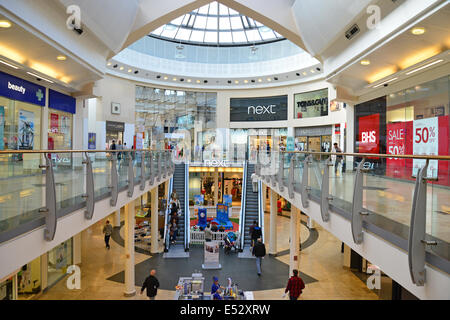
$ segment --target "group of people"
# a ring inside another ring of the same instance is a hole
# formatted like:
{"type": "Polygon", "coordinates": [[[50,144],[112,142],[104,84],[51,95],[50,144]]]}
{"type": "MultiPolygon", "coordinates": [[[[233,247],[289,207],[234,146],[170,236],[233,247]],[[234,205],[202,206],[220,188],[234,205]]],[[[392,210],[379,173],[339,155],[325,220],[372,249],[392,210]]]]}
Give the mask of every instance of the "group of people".
{"type": "MultiPolygon", "coordinates": [[[[112,140],[112,144],[110,146],[110,150],[128,150],[126,142],[122,145],[121,141],[119,140],[117,144],[116,144],[115,140],[112,140]]],[[[117,152],[117,157],[119,160],[122,159],[123,155],[123,153],[121,152],[117,152]]]]}
{"type": "Polygon", "coordinates": [[[178,222],[179,216],[180,204],[179,200],[177,196],[176,190],[174,190],[171,195],[171,199],[169,205],[170,210],[169,221],[169,232],[170,240],[171,244],[175,244],[178,233],[178,222]]]}

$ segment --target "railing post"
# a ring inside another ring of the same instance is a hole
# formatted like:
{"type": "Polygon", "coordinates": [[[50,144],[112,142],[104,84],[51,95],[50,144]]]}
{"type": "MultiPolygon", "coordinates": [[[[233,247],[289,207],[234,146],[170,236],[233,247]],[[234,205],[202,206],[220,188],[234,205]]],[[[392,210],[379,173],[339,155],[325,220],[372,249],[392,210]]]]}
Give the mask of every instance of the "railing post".
{"type": "Polygon", "coordinates": [[[351,225],[352,235],[353,239],[356,244],[361,244],[363,241],[363,236],[362,225],[363,219],[362,215],[364,214],[362,205],[363,203],[363,173],[365,170],[363,169],[365,162],[365,158],[363,158],[357,168],[356,173],[354,187],[352,207],[352,216],[351,225]]]}
{"type": "Polygon", "coordinates": [[[427,195],[427,174],[429,162],[427,159],[426,165],[423,168],[419,169],[417,174],[413,198],[409,233],[408,244],[408,264],[412,282],[418,286],[424,286],[426,279],[425,259],[426,251],[426,245],[436,245],[437,241],[426,241],[425,237],[426,231],[426,217],[427,195]]]}
{"type": "Polygon", "coordinates": [[[301,196],[302,206],[305,208],[309,207],[309,193],[311,189],[309,185],[309,171],[308,173],[309,166],[312,162],[311,158],[312,156],[308,154],[303,162],[303,169],[301,185],[301,196]]]}
{"type": "Polygon", "coordinates": [[[91,220],[93,216],[95,204],[94,187],[94,178],[93,173],[92,162],[90,158],[86,152],[85,155],[85,159],[82,163],[86,165],[86,194],[82,197],[86,199],[86,203],[85,218],[89,220],[91,220]]]}
{"type": "Polygon", "coordinates": [[[285,154],[280,152],[279,166],[278,170],[277,179],[280,191],[283,192],[284,190],[284,182],[283,184],[284,176],[284,164],[285,154]]]}
{"type": "Polygon", "coordinates": [[[166,156],[166,152],[163,151],[161,154],[162,156],[163,174],[163,178],[166,178],[167,176],[167,167],[168,169],[167,165],[166,156]]]}
{"type": "Polygon", "coordinates": [[[46,178],[45,191],[45,197],[46,199],[44,208],[39,209],[39,213],[40,212],[45,214],[45,219],[46,227],[44,231],[44,237],[46,241],[53,241],[56,231],[57,222],[56,207],[56,196],[54,174],[52,164],[51,156],[48,154],[44,154],[46,165],[40,165],[39,168],[45,169],[46,178]]]}
{"type": "Polygon", "coordinates": [[[273,156],[272,161],[269,162],[269,166],[270,170],[274,170],[275,172],[271,172],[269,171],[269,179],[272,184],[272,187],[276,187],[277,179],[277,171],[275,170],[276,162],[276,157],[279,161],[279,155],[278,157],[275,155],[280,153],[278,153],[272,152],[271,158],[273,154],[273,156]],[[275,159],[273,159],[274,157],[275,159]]]}
{"type": "Polygon", "coordinates": [[[322,178],[321,202],[320,204],[322,221],[325,222],[329,221],[329,203],[333,198],[330,196],[329,191],[329,168],[334,165],[332,164],[331,156],[325,161],[324,172],[322,178]]]}
{"type": "Polygon", "coordinates": [[[288,185],[288,193],[290,198],[293,199],[294,197],[294,171],[296,160],[296,156],[294,153],[291,157],[290,168],[289,166],[288,185]]]}
{"type": "Polygon", "coordinates": [[[155,171],[153,166],[154,164],[153,153],[151,150],[149,153],[149,175],[150,173],[149,182],[150,187],[153,184],[155,175],[155,171]]]}
{"type": "Polygon", "coordinates": [[[161,152],[158,152],[157,155],[157,166],[158,170],[157,175],[157,181],[160,182],[162,177],[162,169],[161,156],[161,152]]]}
{"type": "MultiPolygon", "coordinates": [[[[111,194],[110,205],[114,207],[117,203],[118,195],[118,189],[119,179],[117,169],[117,155],[116,153],[112,153],[110,158],[111,164],[111,187],[110,185],[111,190],[111,194]]],[[[126,153],[124,153],[125,157],[126,153]]]]}
{"type": "Polygon", "coordinates": [[[128,197],[132,197],[134,192],[134,168],[133,159],[131,153],[129,154],[128,173],[128,194],[127,192],[128,197]]]}
{"type": "Polygon", "coordinates": [[[141,151],[141,174],[140,185],[140,189],[142,192],[145,188],[145,181],[146,183],[145,176],[145,165],[146,153],[145,151],[141,151]]]}

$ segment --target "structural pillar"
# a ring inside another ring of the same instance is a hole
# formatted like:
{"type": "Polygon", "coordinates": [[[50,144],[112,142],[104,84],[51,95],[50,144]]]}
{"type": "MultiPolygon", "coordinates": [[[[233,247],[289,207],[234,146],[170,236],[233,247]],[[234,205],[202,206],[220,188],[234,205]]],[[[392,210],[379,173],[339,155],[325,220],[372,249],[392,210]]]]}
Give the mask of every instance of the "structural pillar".
{"type": "Polygon", "coordinates": [[[114,226],[116,227],[120,227],[121,225],[121,209],[119,209],[114,212],[114,226]]]}
{"type": "Polygon", "coordinates": [[[290,277],[294,269],[299,270],[300,240],[300,210],[292,205],[291,208],[290,231],[290,255],[289,272],[290,277]]]}
{"type": "Polygon", "coordinates": [[[134,201],[130,201],[129,203],[125,205],[125,287],[124,296],[129,297],[136,295],[135,284],[135,251],[134,247],[135,225],[135,210],[134,201]]]}
{"type": "Polygon", "coordinates": [[[165,188],[164,200],[165,199],[169,199],[170,195],[169,194],[169,183],[170,183],[168,179],[164,184],[165,188]]]}
{"type": "Polygon", "coordinates": [[[276,192],[271,189],[270,190],[270,220],[269,227],[270,225],[269,247],[269,254],[272,255],[276,255],[277,253],[277,196],[276,192]]]}
{"type": "Polygon", "coordinates": [[[151,190],[151,253],[155,253],[159,252],[158,235],[158,214],[159,216],[158,209],[158,187],[156,187],[151,190]]]}
{"type": "Polygon", "coordinates": [[[219,177],[218,168],[215,168],[214,173],[214,205],[215,207],[218,203],[218,199],[219,183],[218,184],[219,177]]]}

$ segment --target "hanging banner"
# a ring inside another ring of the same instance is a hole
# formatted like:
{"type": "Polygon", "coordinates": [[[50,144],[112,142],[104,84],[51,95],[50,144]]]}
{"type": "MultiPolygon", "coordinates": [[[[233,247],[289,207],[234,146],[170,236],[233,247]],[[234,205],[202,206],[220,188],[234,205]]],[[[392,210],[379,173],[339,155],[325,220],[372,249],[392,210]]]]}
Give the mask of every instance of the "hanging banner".
{"type": "MultiPolygon", "coordinates": [[[[413,142],[413,155],[439,155],[439,122],[437,117],[433,118],[429,118],[416,120],[413,123],[413,133],[414,137],[413,142]]],[[[438,175],[438,160],[430,160],[427,172],[427,178],[437,179],[438,175]]],[[[414,159],[413,164],[413,170],[412,175],[416,177],[419,168],[423,167],[427,160],[414,159]]]]}
{"type": "Polygon", "coordinates": [[[4,107],[2,106],[0,106],[0,150],[4,150],[4,132],[5,118],[5,114],[4,107]]]}
{"type": "Polygon", "coordinates": [[[50,116],[50,131],[53,133],[58,133],[59,131],[59,115],[54,113],[51,113],[50,116]]]}
{"type": "Polygon", "coordinates": [[[96,148],[96,133],[88,133],[88,149],[91,150],[95,150],[96,148]]]}
{"type": "Polygon", "coordinates": [[[19,150],[32,150],[34,145],[34,113],[29,111],[19,110],[19,121],[18,130],[19,150]]]}

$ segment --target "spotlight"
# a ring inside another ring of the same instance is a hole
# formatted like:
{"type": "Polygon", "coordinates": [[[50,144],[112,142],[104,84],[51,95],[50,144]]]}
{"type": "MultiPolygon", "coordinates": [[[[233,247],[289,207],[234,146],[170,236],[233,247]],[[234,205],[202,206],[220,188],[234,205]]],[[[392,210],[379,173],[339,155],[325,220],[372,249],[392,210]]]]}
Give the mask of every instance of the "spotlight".
{"type": "Polygon", "coordinates": [[[275,78],[273,79],[277,81],[278,79],[278,77],[273,77],[275,78]]]}
{"type": "Polygon", "coordinates": [[[321,70],[321,68],[317,67],[316,69],[319,73],[321,70]]]}
{"type": "Polygon", "coordinates": [[[250,81],[253,83],[255,83],[255,80],[253,79],[250,81]]]}

